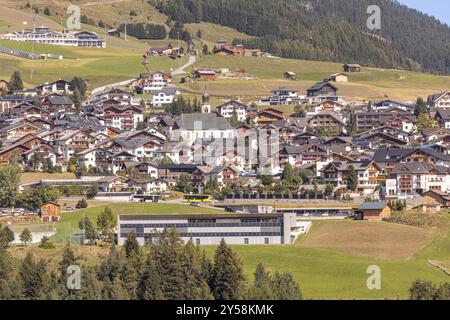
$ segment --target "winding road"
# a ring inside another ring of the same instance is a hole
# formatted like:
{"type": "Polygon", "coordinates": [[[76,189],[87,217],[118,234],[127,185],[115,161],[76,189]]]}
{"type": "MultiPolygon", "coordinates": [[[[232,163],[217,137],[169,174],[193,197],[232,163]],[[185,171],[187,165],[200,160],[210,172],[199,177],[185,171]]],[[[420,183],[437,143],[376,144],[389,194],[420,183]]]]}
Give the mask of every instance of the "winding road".
{"type": "MultiPolygon", "coordinates": [[[[115,83],[99,87],[96,88],[91,91],[91,96],[94,97],[99,94],[106,91],[110,90],[116,87],[125,86],[129,85],[132,82],[136,80],[136,78],[132,78],[134,79],[130,79],[115,83]]],[[[171,73],[172,76],[187,73],[185,69],[191,66],[196,62],[196,58],[195,54],[189,54],[189,58],[188,62],[179,67],[173,71],[171,73]]]]}

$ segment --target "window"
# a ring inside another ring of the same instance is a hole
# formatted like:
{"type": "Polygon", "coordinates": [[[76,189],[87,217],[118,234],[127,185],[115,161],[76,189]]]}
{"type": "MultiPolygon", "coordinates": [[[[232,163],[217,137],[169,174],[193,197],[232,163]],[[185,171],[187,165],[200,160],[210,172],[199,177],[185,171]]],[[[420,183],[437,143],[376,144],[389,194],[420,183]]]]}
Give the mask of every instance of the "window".
{"type": "Polygon", "coordinates": [[[200,245],[201,240],[198,238],[196,240],[196,245],[200,245]]]}
{"type": "Polygon", "coordinates": [[[244,238],[244,244],[248,245],[249,243],[249,238],[244,238]]]}
{"type": "Polygon", "coordinates": [[[264,238],[264,244],[267,244],[265,245],[269,244],[269,238],[264,238]]]}

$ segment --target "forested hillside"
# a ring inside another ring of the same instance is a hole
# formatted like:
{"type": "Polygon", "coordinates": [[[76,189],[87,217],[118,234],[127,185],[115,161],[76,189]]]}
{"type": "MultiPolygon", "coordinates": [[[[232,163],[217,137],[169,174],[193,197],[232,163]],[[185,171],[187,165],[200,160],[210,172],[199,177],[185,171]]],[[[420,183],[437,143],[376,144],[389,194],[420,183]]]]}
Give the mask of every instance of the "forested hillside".
{"type": "Polygon", "coordinates": [[[258,38],[241,41],[248,47],[256,47],[283,57],[342,62],[355,62],[369,66],[389,68],[402,68],[450,75],[450,28],[433,18],[399,4],[396,0],[255,0],[251,1],[231,0],[162,0],[157,2],[156,7],[174,20],[183,23],[205,21],[231,27],[258,38]],[[382,29],[376,31],[377,38],[368,34],[366,23],[368,18],[367,7],[375,4],[381,7],[382,29]]]}

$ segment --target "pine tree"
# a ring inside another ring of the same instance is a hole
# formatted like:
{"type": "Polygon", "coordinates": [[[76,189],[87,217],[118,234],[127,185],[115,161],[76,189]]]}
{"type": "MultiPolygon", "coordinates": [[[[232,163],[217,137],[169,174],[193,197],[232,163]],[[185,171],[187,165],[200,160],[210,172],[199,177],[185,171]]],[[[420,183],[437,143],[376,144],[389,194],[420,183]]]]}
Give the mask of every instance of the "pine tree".
{"type": "Polygon", "coordinates": [[[106,207],[100,214],[97,219],[97,226],[100,232],[100,237],[102,241],[110,243],[114,240],[114,234],[113,230],[116,225],[116,220],[115,216],[112,211],[109,207],[106,207]]]}
{"type": "Polygon", "coordinates": [[[111,281],[120,276],[123,264],[123,260],[114,243],[112,243],[110,249],[109,253],[108,258],[101,263],[98,272],[98,276],[99,280],[103,281],[107,281],[107,280],[111,281]]]}
{"type": "Polygon", "coordinates": [[[149,253],[142,273],[139,278],[137,288],[137,298],[141,300],[160,300],[164,299],[164,295],[161,286],[161,279],[156,267],[154,254],[154,250],[151,249],[149,253]]]}
{"type": "Polygon", "coordinates": [[[129,232],[127,238],[124,243],[124,248],[126,255],[127,258],[130,258],[131,256],[135,256],[139,255],[139,251],[140,249],[139,244],[136,238],[136,234],[134,231],[130,231],[132,232],[129,232]]]}
{"type": "Polygon", "coordinates": [[[271,280],[271,288],[276,300],[302,300],[303,298],[301,293],[299,287],[298,283],[296,283],[293,277],[290,273],[282,273],[275,272],[271,280]]]}
{"type": "Polygon", "coordinates": [[[347,183],[348,189],[352,191],[356,191],[358,183],[358,177],[357,172],[354,166],[352,164],[349,168],[348,179],[347,183]]]}
{"type": "Polygon", "coordinates": [[[79,222],[79,228],[84,231],[85,240],[86,238],[89,242],[89,244],[93,244],[97,238],[97,233],[94,226],[89,218],[90,217],[83,217],[79,222]]]}
{"type": "Polygon", "coordinates": [[[282,177],[280,178],[288,183],[292,183],[293,179],[293,169],[290,163],[288,162],[286,163],[281,176],[282,177]]]}
{"type": "Polygon", "coordinates": [[[214,260],[214,266],[212,272],[212,290],[216,300],[237,300],[242,298],[245,282],[245,277],[243,273],[243,266],[241,260],[234,251],[226,245],[226,244],[223,238],[215,253],[214,260]]]}
{"type": "Polygon", "coordinates": [[[254,281],[253,286],[250,290],[248,298],[252,300],[270,300],[274,298],[271,287],[271,280],[268,272],[266,272],[263,265],[259,263],[254,274],[254,281]]]}
{"type": "Polygon", "coordinates": [[[163,231],[158,242],[156,257],[156,263],[157,271],[161,276],[161,289],[166,299],[171,300],[178,300],[183,299],[186,288],[185,287],[183,272],[182,257],[182,252],[183,248],[182,243],[174,229],[169,232],[166,230],[163,231]]]}
{"type": "Polygon", "coordinates": [[[26,256],[21,265],[19,273],[23,284],[23,295],[26,299],[35,300],[42,298],[45,293],[46,269],[47,263],[42,259],[36,263],[32,254],[29,252],[26,256]]]}
{"type": "Polygon", "coordinates": [[[19,71],[15,71],[12,75],[10,81],[8,85],[8,88],[10,92],[11,93],[16,90],[23,90],[24,86],[22,81],[21,74],[19,71]]]}

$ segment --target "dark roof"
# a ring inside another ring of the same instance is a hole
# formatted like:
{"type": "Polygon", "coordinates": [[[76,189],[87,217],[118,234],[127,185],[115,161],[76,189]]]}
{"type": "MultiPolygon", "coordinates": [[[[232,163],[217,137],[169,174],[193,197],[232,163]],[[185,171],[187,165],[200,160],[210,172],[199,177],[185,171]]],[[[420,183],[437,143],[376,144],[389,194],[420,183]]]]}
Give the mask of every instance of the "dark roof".
{"type": "Polygon", "coordinates": [[[307,89],[307,91],[317,91],[321,89],[326,86],[331,86],[333,89],[338,90],[335,86],[328,82],[320,82],[316,83],[307,89]]]}
{"type": "Polygon", "coordinates": [[[180,119],[176,121],[178,127],[187,130],[229,130],[233,129],[229,123],[225,118],[219,117],[215,114],[209,114],[193,113],[191,114],[182,114],[180,119]]]}
{"type": "Polygon", "coordinates": [[[387,205],[387,202],[365,202],[358,208],[361,210],[380,210],[384,209],[387,205]]]}
{"type": "Polygon", "coordinates": [[[55,96],[50,96],[46,98],[46,101],[53,105],[72,105],[73,103],[73,102],[70,98],[66,96],[62,96],[54,95],[55,96]]]}

